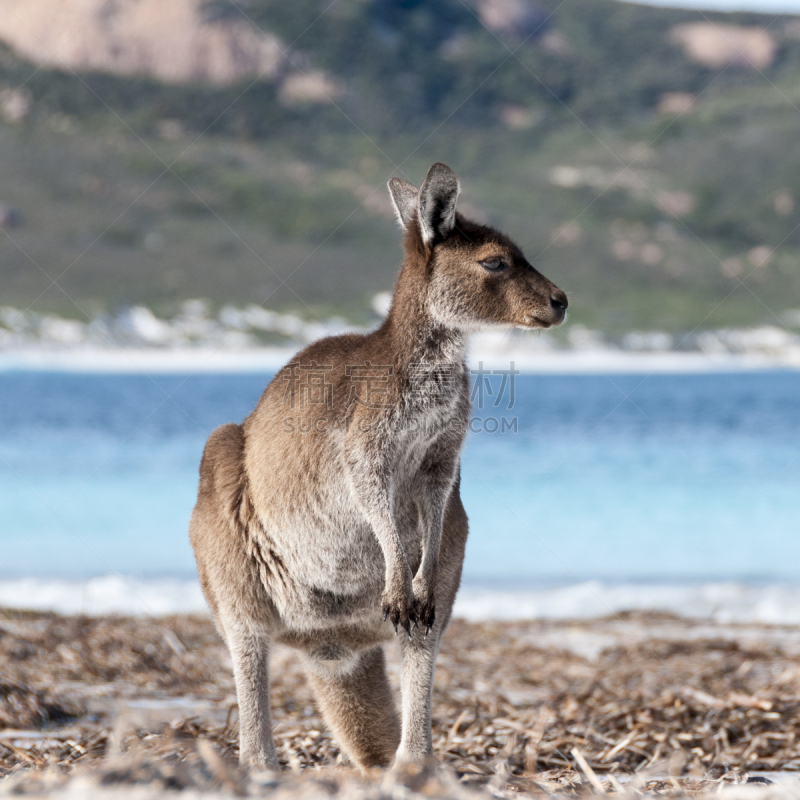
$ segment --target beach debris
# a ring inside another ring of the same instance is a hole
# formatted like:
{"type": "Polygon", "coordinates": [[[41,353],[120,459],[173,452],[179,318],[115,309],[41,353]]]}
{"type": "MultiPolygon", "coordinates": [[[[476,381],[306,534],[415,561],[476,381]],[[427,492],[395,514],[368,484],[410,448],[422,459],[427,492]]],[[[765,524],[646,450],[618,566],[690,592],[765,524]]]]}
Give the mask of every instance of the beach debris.
{"type": "MultiPolygon", "coordinates": [[[[474,789],[503,799],[515,795],[664,794],[698,795],[744,784],[753,776],[800,771],[800,646],[788,628],[689,621],[667,615],[628,614],[579,624],[586,636],[605,636],[610,644],[590,657],[566,646],[577,630],[575,621],[549,621],[469,623],[456,619],[445,637],[439,661],[434,696],[434,749],[440,768],[404,768],[398,775],[358,779],[320,719],[298,655],[280,647],[274,654],[273,708],[276,740],[284,773],[242,773],[236,764],[238,734],[234,691],[228,656],[208,617],[183,615],[160,618],[60,616],[47,613],[0,611],[0,791],[25,792],[59,776],[53,786],[88,776],[100,786],[152,786],[165,791],[223,792],[227,796],[288,790],[315,797],[323,789],[295,781],[323,781],[325,797],[360,787],[358,797],[474,797],[474,789]]],[[[390,681],[399,685],[399,658],[389,647],[390,681]]]]}

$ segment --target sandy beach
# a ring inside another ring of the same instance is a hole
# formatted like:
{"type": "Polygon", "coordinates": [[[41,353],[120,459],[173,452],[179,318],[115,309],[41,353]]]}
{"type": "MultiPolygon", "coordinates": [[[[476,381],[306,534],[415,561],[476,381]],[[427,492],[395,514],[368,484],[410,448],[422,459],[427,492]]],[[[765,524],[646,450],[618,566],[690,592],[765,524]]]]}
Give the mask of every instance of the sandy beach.
{"type": "MultiPolygon", "coordinates": [[[[440,788],[422,793],[455,797],[463,787],[506,794],[625,792],[700,793],[764,778],[782,786],[800,766],[800,697],[800,637],[792,627],[698,621],[657,613],[626,613],[593,621],[454,622],[446,635],[438,662],[434,700],[434,748],[443,772],[405,777],[418,788],[429,778],[440,788]]],[[[329,780],[327,792],[341,796],[341,781],[361,783],[323,725],[296,654],[280,647],[274,653],[272,699],[276,738],[285,776],[246,775],[238,770],[235,696],[228,655],[207,616],[149,618],[63,616],[39,612],[4,610],[0,620],[0,792],[92,796],[87,787],[100,786],[109,791],[129,787],[261,794],[265,779],[273,788],[307,777],[329,780]]],[[[391,678],[397,688],[398,662],[394,646],[388,648],[391,678]]],[[[363,785],[383,785],[377,776],[363,785]]]]}

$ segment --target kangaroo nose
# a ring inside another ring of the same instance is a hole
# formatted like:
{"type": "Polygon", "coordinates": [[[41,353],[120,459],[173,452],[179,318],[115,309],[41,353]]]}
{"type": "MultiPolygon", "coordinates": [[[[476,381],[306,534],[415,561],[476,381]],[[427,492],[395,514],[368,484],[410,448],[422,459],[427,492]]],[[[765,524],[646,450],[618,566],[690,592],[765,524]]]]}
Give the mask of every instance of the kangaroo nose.
{"type": "Polygon", "coordinates": [[[565,311],[568,306],[568,300],[565,292],[559,289],[555,289],[551,295],[550,300],[551,307],[555,310],[560,311],[565,311]]]}

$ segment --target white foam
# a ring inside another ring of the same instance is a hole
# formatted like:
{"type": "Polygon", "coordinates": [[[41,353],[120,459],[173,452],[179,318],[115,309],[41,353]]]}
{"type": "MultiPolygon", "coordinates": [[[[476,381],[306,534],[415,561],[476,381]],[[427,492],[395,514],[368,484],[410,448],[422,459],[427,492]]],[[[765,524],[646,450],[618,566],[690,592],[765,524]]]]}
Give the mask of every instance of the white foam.
{"type": "Polygon", "coordinates": [[[27,609],[53,611],[65,614],[103,615],[108,614],[159,616],[175,613],[208,613],[198,580],[173,578],[141,579],[125,576],[109,575],[82,580],[51,578],[21,578],[0,580],[0,606],[27,609]]]}
{"type": "MultiPolygon", "coordinates": [[[[608,615],[625,610],[656,610],[672,612],[687,617],[729,622],[800,625],[800,585],[776,584],[757,585],[737,582],[708,582],[688,584],[661,583],[656,584],[588,582],[554,587],[508,589],[495,588],[466,583],[459,592],[453,615],[473,621],[524,619],[584,619],[608,615]]],[[[209,613],[196,579],[166,578],[147,579],[110,575],[81,580],[52,578],[9,578],[0,580],[0,606],[92,615],[115,614],[160,616],[175,613],[209,613]]]]}
{"type": "Polygon", "coordinates": [[[550,619],[578,619],[605,616],[626,610],[654,610],[672,612],[682,616],[726,622],[774,624],[800,624],[800,586],[780,584],[757,585],[734,582],[708,582],[692,584],[669,584],[604,583],[597,580],[578,584],[536,589],[506,590],[465,585],[459,593],[454,611],[455,615],[471,620],[550,619]]]}

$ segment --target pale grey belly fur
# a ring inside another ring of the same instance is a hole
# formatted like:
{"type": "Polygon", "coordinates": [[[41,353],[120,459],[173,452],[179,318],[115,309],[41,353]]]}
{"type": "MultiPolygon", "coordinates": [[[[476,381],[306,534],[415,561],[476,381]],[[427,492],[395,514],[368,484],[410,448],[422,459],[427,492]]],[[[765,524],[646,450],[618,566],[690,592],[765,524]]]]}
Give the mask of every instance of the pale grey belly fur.
{"type": "MultiPolygon", "coordinates": [[[[287,634],[318,631],[328,627],[338,628],[374,624],[379,626],[381,640],[392,630],[382,619],[380,602],[385,583],[384,557],[375,534],[356,503],[341,463],[333,462],[322,468],[317,476],[316,490],[295,497],[291,509],[283,504],[269,504],[258,513],[264,530],[254,534],[263,538],[282,563],[283,569],[269,581],[267,588],[280,617],[281,626],[287,634]]],[[[420,562],[422,532],[416,507],[409,499],[413,497],[413,485],[419,478],[419,468],[430,443],[424,436],[409,433],[400,449],[395,474],[395,518],[409,565],[414,573],[420,562]],[[400,498],[405,498],[406,507],[400,505],[400,498]]]]}

